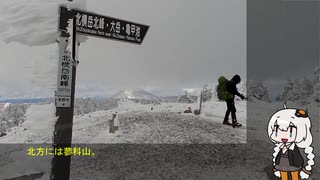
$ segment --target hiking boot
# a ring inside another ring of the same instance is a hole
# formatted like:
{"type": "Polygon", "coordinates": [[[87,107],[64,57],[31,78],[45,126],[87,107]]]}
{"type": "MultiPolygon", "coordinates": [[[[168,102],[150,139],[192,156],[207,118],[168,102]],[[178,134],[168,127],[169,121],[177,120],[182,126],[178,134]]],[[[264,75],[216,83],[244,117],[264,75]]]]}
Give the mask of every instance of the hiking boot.
{"type": "Polygon", "coordinates": [[[228,125],[232,125],[232,123],[231,123],[227,120],[222,122],[224,123],[222,124],[228,125]]]}
{"type": "Polygon", "coordinates": [[[238,120],[233,120],[232,122],[232,126],[233,128],[243,126],[241,124],[236,121],[238,120]]]}

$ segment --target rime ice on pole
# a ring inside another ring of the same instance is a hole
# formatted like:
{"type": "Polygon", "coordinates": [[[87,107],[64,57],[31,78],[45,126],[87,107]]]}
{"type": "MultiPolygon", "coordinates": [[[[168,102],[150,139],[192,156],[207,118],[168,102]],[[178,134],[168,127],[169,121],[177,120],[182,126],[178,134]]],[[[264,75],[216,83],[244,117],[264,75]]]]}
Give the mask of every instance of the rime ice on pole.
{"type": "MultiPolygon", "coordinates": [[[[58,33],[57,29],[59,16],[58,10],[60,5],[64,5],[69,8],[74,8],[84,10],[86,10],[86,0],[74,0],[71,2],[64,0],[41,0],[41,2],[38,0],[28,0],[28,2],[22,3],[21,0],[0,0],[0,7],[6,11],[0,11],[0,24],[2,25],[0,29],[0,39],[7,43],[14,42],[18,42],[25,45],[30,46],[44,46],[54,44],[56,43],[56,38],[58,37],[58,33]]],[[[79,36],[79,42],[85,42],[88,38],[85,36],[79,36]]]]}

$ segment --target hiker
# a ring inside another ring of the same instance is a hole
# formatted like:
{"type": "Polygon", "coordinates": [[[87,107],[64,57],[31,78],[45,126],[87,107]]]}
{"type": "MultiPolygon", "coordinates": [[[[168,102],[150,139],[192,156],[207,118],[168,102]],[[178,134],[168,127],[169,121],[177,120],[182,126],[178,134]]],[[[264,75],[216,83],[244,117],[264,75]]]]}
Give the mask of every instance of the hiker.
{"type": "Polygon", "coordinates": [[[246,98],[241,94],[238,91],[236,85],[240,83],[241,79],[239,75],[235,75],[231,80],[227,82],[226,86],[226,90],[229,95],[225,100],[227,104],[227,108],[224,119],[223,124],[231,125],[233,126],[233,128],[242,126],[241,125],[241,124],[237,122],[236,113],[235,103],[234,101],[235,95],[239,96],[242,100],[246,98]],[[231,112],[232,122],[232,124],[229,121],[229,116],[231,112]]]}

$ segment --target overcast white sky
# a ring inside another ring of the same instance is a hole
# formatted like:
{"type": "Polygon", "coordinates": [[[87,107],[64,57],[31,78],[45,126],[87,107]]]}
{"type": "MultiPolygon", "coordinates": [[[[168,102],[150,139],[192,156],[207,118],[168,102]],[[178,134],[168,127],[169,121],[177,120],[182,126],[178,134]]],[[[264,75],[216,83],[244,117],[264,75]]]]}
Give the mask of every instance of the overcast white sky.
{"type": "MultiPolygon", "coordinates": [[[[103,39],[91,38],[80,46],[80,62],[77,72],[77,96],[108,96],[120,89],[127,88],[144,88],[158,95],[174,95],[183,88],[198,88],[207,83],[212,87],[220,75],[224,75],[230,78],[235,74],[239,74],[244,80],[246,75],[246,5],[245,0],[204,0],[200,1],[188,0],[165,0],[157,1],[143,0],[135,1],[125,0],[121,1],[113,0],[88,0],[87,9],[93,12],[139,23],[149,25],[150,27],[142,45],[137,45],[103,39]]],[[[41,53],[41,57],[49,57],[55,50],[52,46],[36,47],[29,47],[16,43],[7,44],[0,42],[1,55],[0,64],[0,84],[4,85],[0,92],[0,98],[50,96],[53,91],[45,87],[31,89],[34,69],[34,61],[41,53]]]]}

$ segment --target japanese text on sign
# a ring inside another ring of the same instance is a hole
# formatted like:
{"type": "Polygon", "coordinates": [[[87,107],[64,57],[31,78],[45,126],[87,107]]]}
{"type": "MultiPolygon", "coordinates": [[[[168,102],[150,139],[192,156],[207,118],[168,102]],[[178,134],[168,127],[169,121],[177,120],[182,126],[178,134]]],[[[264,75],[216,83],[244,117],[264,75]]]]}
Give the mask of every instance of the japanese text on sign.
{"type": "Polygon", "coordinates": [[[65,38],[61,38],[60,41],[61,45],[59,51],[58,73],[57,82],[57,88],[56,92],[55,101],[56,107],[70,107],[71,103],[71,95],[72,75],[72,70],[73,66],[71,57],[71,53],[68,49],[67,47],[68,45],[67,40],[69,39],[65,38]]]}
{"type": "MultiPolygon", "coordinates": [[[[76,16],[77,32],[87,35],[91,35],[105,38],[109,38],[133,43],[141,44],[147,31],[149,27],[145,25],[140,24],[122,20],[104,16],[95,14],[96,13],[85,12],[77,10],[68,11],[68,9],[62,6],[60,8],[60,16],[70,16],[68,17],[76,16]]],[[[60,18],[59,29],[63,31],[66,30],[66,25],[65,18],[60,18]]]]}
{"type": "Polygon", "coordinates": [[[60,49],[60,55],[59,62],[58,67],[59,65],[58,72],[58,79],[57,94],[60,95],[67,96],[71,96],[71,92],[72,74],[72,67],[71,52],[66,49],[66,48],[62,46],[60,49]]]}

